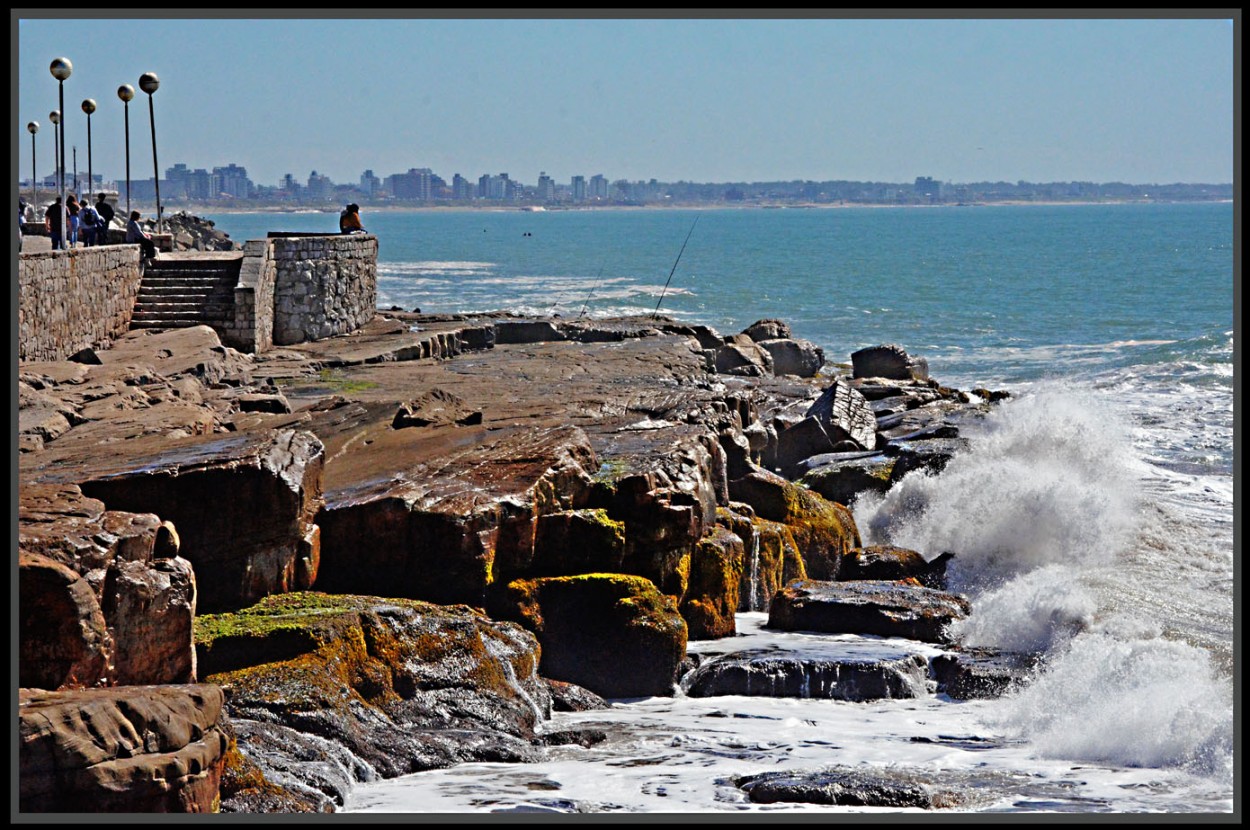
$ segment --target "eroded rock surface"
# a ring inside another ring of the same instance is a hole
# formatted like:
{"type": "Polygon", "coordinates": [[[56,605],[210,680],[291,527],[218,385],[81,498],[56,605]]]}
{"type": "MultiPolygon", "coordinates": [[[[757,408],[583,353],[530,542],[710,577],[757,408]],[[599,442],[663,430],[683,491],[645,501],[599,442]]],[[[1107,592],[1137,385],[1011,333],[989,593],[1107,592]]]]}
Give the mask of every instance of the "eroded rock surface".
{"type": "Polygon", "coordinates": [[[213,685],[124,686],[116,688],[51,692],[21,689],[18,700],[19,744],[19,804],[22,812],[127,812],[142,813],[215,812],[218,806],[218,789],[229,741],[222,690],[213,685]]]}
{"type": "Polygon", "coordinates": [[[914,581],[865,580],[841,582],[807,580],[789,584],[775,596],[770,609],[768,627],[784,630],[803,630],[830,633],[853,633],[906,638],[935,643],[950,642],[946,628],[953,621],[964,619],[970,612],[971,605],[962,597],[922,586],[914,581]]]}

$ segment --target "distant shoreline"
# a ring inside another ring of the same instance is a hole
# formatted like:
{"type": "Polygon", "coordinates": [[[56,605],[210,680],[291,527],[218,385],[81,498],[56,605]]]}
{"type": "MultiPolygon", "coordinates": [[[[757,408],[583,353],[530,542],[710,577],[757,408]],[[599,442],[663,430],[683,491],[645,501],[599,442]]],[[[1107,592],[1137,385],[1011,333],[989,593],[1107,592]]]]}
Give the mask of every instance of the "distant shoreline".
{"type": "MultiPolygon", "coordinates": [[[[781,204],[760,204],[738,205],[689,203],[675,204],[570,206],[533,209],[529,206],[469,205],[436,205],[432,206],[396,205],[362,206],[361,215],[372,213],[458,213],[481,212],[513,213],[517,212],[544,213],[619,211],[714,210],[718,211],[761,210],[898,209],[969,208],[975,207],[1078,206],[1193,204],[1231,204],[1233,199],[1193,200],[1146,200],[1124,199],[1091,201],[1006,201],[927,204],[860,203],[781,204]]],[[[229,207],[194,205],[165,208],[165,216],[183,212],[194,214],[239,214],[270,213],[278,215],[337,215],[342,207],[312,208],[294,208],[281,206],[229,207]]],[[[149,218],[155,213],[153,205],[146,205],[143,214],[149,218]]]]}

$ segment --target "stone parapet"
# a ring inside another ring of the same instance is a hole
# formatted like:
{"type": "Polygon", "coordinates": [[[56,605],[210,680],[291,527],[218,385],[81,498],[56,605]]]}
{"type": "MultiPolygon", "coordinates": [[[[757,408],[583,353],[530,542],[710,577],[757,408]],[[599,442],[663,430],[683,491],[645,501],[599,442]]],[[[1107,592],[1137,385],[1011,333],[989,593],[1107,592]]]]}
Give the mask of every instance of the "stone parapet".
{"type": "Polygon", "coordinates": [[[107,344],[128,330],[141,281],[140,250],[137,245],[111,245],[95,247],[19,254],[18,359],[22,361],[43,361],[62,360],[85,348],[107,344]]]}
{"type": "Polygon", "coordinates": [[[378,237],[366,234],[341,235],[274,238],[268,240],[275,269],[274,278],[272,340],[274,345],[288,345],[352,332],[376,316],[378,237]]]}

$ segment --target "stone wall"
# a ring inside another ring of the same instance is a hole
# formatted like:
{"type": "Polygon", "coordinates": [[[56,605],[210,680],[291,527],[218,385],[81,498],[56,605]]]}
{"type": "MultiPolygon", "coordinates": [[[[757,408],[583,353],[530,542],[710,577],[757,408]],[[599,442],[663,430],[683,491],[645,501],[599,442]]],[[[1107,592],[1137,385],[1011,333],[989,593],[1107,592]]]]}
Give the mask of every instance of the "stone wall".
{"type": "Polygon", "coordinates": [[[364,234],[270,238],[274,272],[272,339],[273,345],[288,345],[352,332],[376,316],[378,240],[376,236],[364,234]]]}
{"type": "Polygon", "coordinates": [[[220,332],[224,344],[243,351],[258,353],[266,351],[273,346],[274,292],[276,273],[272,244],[269,240],[253,240],[244,244],[244,255],[237,284],[234,290],[234,316],[232,325],[220,332]]]}
{"type": "Polygon", "coordinates": [[[19,254],[18,359],[22,361],[42,361],[63,360],[85,348],[105,345],[128,330],[141,279],[140,250],[137,245],[111,245],[58,251],[19,254]]]}

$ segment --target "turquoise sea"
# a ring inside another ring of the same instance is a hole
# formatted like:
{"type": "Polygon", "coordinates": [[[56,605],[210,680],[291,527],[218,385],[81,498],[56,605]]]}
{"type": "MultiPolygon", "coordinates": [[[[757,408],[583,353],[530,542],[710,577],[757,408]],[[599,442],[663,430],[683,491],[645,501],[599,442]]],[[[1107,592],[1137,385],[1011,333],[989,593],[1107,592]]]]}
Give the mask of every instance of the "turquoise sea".
{"type": "MultiPolygon", "coordinates": [[[[1234,457],[1235,327],[1234,212],[1231,203],[815,209],[363,212],[365,228],[379,237],[379,306],[437,312],[506,310],[573,317],[659,312],[733,334],[759,318],[780,317],[837,363],[864,346],[895,342],[928,359],[932,376],[950,387],[1005,389],[1013,393],[940,476],[909,475],[888,494],[851,505],[866,542],[899,544],[922,551],[957,551],[955,577],[975,608],[961,635],[965,644],[1044,650],[1046,669],[1026,690],[1000,701],[886,701],[879,705],[735,698],[695,701],[683,697],[620,702],[608,712],[561,716],[579,723],[615,723],[619,734],[604,749],[563,748],[540,766],[470,765],[360,786],[348,808],[363,811],[598,812],[751,810],[724,781],[732,774],[835,763],[941,771],[970,782],[982,770],[1002,777],[1002,793],[975,809],[1054,812],[1226,812],[1234,807],[1234,457]],[[969,738],[943,744],[934,734],[969,738]],[[711,711],[733,711],[732,725],[711,711]]],[[[329,232],[338,226],[335,213],[209,214],[236,241],[262,237],[269,230],[329,232]]],[[[768,640],[760,615],[745,614],[738,629],[768,640]]]]}

